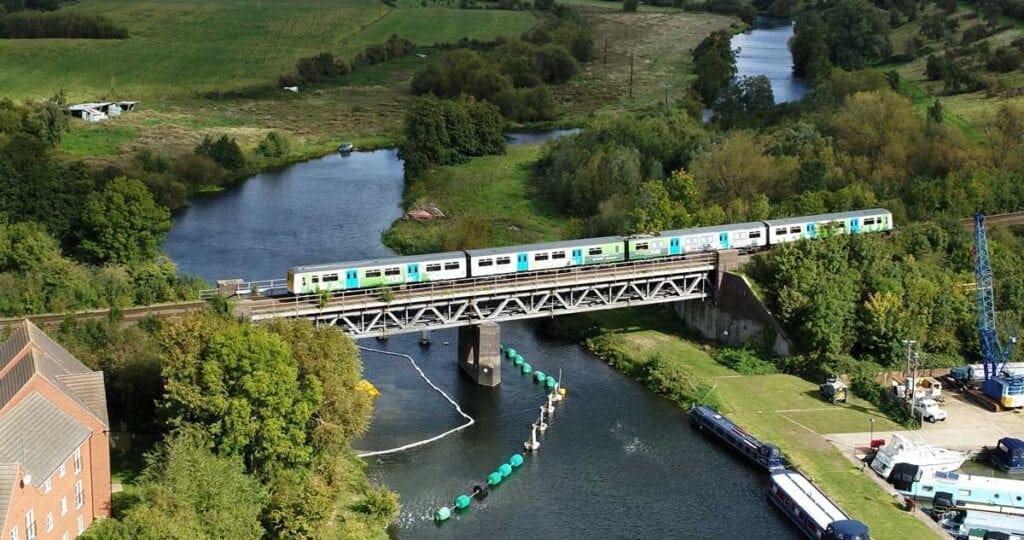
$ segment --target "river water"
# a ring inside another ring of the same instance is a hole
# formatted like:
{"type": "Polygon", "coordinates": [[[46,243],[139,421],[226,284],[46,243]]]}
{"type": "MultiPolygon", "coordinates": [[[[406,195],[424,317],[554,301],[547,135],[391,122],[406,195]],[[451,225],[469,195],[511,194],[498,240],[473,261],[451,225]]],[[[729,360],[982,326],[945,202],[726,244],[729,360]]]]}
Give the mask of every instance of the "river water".
{"type": "MultiPolygon", "coordinates": [[[[576,345],[541,340],[527,323],[502,324],[502,342],[516,348],[536,369],[562,376],[569,395],[556,411],[540,450],[484,499],[439,527],[432,520],[433,513],[476,485],[522,447],[545,393],[505,362],[499,388],[479,388],[460,373],[456,360],[457,339],[455,330],[434,331],[432,346],[420,346],[417,335],[396,336],[385,342],[362,340],[361,345],[412,355],[428,377],[476,419],[476,424],[447,438],[401,453],[367,459],[369,476],[401,494],[402,512],[391,533],[398,537],[563,538],[795,538],[794,529],[764,500],[765,475],[689,428],[683,411],[617,372],[576,345]]],[[[331,156],[256,175],[240,186],[217,195],[193,200],[192,206],[175,216],[175,225],[164,248],[183,272],[212,280],[228,278],[260,279],[281,278],[288,267],[299,264],[359,259],[390,254],[379,236],[401,213],[402,165],[393,149],[331,156]]],[[[452,429],[464,422],[451,405],[425,383],[405,359],[368,352],[363,354],[364,374],[380,391],[370,432],[354,445],[361,450],[376,450],[403,445],[452,429]]],[[[544,134],[511,134],[510,143],[535,143],[567,132],[544,134]]]]}
{"type": "Polygon", "coordinates": [[[739,49],[736,65],[738,77],[764,75],[770,80],[776,104],[802,99],[807,90],[807,86],[804,80],[792,76],[792,57],[788,47],[788,43],[793,34],[794,24],[791,20],[767,17],[757,17],[755,24],[751,30],[734,36],[731,41],[732,49],[739,49]]]}

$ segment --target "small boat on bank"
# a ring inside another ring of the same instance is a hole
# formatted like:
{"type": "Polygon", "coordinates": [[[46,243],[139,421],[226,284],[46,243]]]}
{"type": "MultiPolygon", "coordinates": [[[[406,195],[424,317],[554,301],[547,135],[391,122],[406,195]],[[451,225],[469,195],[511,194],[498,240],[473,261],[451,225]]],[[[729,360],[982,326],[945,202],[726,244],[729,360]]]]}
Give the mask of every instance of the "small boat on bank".
{"type": "Polygon", "coordinates": [[[1005,437],[998,440],[996,447],[989,452],[989,460],[997,469],[1010,473],[1020,473],[1024,472],[1024,440],[1017,438],[1005,437]]]}
{"type": "Polygon", "coordinates": [[[337,152],[344,155],[350,154],[355,148],[352,142],[347,142],[342,144],[337,148],[337,152]]]}
{"type": "Polygon", "coordinates": [[[824,539],[833,540],[869,540],[869,528],[862,522],[852,519],[843,510],[824,494],[808,479],[796,471],[779,470],[772,472],[768,489],[768,497],[796,526],[805,536],[814,540],[824,539]]]}
{"type": "Polygon", "coordinates": [[[909,486],[903,485],[895,485],[897,490],[916,499],[928,502],[936,509],[965,509],[1024,516],[1024,481],[975,475],[941,472],[920,476],[909,486]]]}
{"type": "Polygon", "coordinates": [[[711,407],[703,406],[692,407],[690,414],[690,423],[694,428],[708,433],[730,446],[755,464],[765,469],[769,472],[784,469],[785,461],[778,447],[761,441],[738,426],[711,407]]]}
{"type": "Polygon", "coordinates": [[[906,464],[914,466],[924,475],[936,472],[951,472],[957,470],[969,457],[968,453],[953,451],[934,445],[913,442],[901,435],[894,433],[889,443],[879,447],[871,463],[871,468],[887,481],[892,482],[892,473],[898,464],[906,464]]]}

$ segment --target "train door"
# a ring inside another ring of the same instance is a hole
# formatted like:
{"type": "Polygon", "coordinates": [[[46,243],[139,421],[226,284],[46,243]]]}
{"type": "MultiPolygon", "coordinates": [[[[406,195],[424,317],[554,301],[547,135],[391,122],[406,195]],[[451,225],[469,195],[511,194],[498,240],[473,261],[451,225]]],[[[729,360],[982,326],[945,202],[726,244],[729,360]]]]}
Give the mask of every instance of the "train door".
{"type": "Polygon", "coordinates": [[[812,223],[811,223],[806,226],[807,233],[807,237],[812,239],[815,238],[816,234],[816,224],[812,223]]]}
{"type": "Polygon", "coordinates": [[[572,257],[574,265],[583,265],[584,261],[582,251],[582,249],[577,248],[572,250],[572,257]]]}
{"type": "Polygon", "coordinates": [[[719,236],[719,240],[721,249],[729,249],[730,246],[729,241],[729,232],[722,232],[719,236]]]}
{"type": "Polygon", "coordinates": [[[851,218],[850,223],[850,228],[851,234],[855,234],[860,232],[860,219],[855,217],[856,218],[851,218]]]}
{"type": "Polygon", "coordinates": [[[358,270],[347,270],[346,273],[345,289],[354,289],[359,288],[358,270]]]}
{"type": "Polygon", "coordinates": [[[420,281],[420,276],[418,268],[418,263],[413,263],[408,265],[407,270],[407,283],[416,283],[420,281]]]}
{"type": "Polygon", "coordinates": [[[669,254],[672,255],[676,255],[680,254],[680,237],[674,237],[670,239],[669,254]]]}
{"type": "Polygon", "coordinates": [[[528,253],[519,253],[517,256],[517,271],[523,272],[528,270],[528,253]]]}

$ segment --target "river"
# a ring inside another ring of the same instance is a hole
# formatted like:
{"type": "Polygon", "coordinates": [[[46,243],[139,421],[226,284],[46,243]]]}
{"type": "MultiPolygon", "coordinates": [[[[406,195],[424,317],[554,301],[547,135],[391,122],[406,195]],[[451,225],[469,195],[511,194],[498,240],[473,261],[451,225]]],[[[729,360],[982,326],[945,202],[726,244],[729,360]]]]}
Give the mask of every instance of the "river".
{"type": "Polygon", "coordinates": [[[792,70],[792,57],[788,47],[788,43],[794,32],[794,22],[784,19],[758,16],[752,29],[734,36],[731,41],[732,49],[740,49],[736,59],[737,77],[765,75],[770,81],[776,103],[796,101],[802,98],[807,91],[807,85],[802,79],[794,77],[792,70]]]}
{"type": "MultiPolygon", "coordinates": [[[[535,368],[562,376],[569,396],[558,408],[539,451],[486,498],[439,527],[432,520],[434,512],[477,484],[522,447],[545,393],[505,363],[499,388],[480,388],[461,375],[455,360],[457,340],[455,330],[435,331],[432,346],[419,346],[417,335],[396,336],[384,343],[366,339],[360,344],[411,355],[431,380],[458,402],[477,423],[447,438],[402,453],[367,459],[369,476],[401,494],[402,512],[391,533],[402,538],[437,537],[461,538],[552,537],[793,538],[796,532],[764,499],[765,475],[689,428],[683,411],[617,372],[576,345],[541,340],[527,323],[502,324],[502,342],[518,349],[535,368]]],[[[401,213],[402,165],[393,149],[330,156],[255,175],[240,186],[214,196],[198,198],[177,216],[165,249],[183,272],[212,280],[236,277],[248,279],[281,278],[291,265],[389,255],[379,236],[401,213]]],[[[438,434],[461,424],[464,420],[418,376],[406,359],[365,352],[364,374],[380,391],[370,432],[354,446],[364,451],[389,448],[438,434]]],[[[534,143],[566,132],[547,134],[510,134],[510,143],[534,143]]]]}

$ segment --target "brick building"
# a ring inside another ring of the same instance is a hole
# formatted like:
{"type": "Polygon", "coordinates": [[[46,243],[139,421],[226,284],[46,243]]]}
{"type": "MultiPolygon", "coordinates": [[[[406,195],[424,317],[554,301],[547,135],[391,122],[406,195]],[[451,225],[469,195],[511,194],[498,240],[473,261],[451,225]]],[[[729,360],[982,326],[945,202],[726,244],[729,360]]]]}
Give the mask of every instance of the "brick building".
{"type": "Polygon", "coordinates": [[[102,372],[92,371],[26,319],[18,324],[0,347],[0,514],[3,525],[0,529],[0,540],[32,540],[38,538],[68,539],[76,537],[97,517],[110,515],[111,494],[108,421],[102,372]]]}

